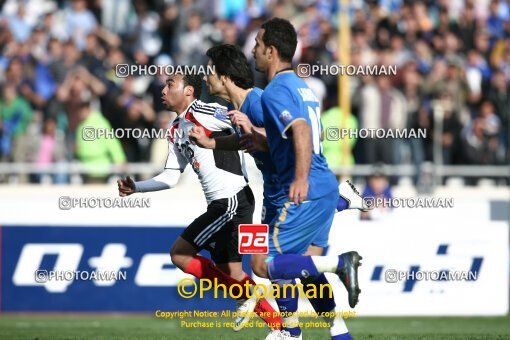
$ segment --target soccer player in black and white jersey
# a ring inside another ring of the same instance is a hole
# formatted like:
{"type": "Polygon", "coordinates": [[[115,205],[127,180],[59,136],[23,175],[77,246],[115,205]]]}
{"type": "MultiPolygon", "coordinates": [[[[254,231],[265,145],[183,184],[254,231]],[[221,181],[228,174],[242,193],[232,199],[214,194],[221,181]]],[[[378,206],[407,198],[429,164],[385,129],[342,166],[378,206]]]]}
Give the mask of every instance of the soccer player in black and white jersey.
{"type": "MultiPolygon", "coordinates": [[[[162,93],[162,100],[168,109],[179,114],[171,125],[168,155],[164,171],[152,179],[134,182],[129,176],[118,181],[119,195],[126,196],[138,192],[148,192],[169,189],[175,186],[186,166],[190,164],[199,179],[208,204],[207,211],[192,222],[174,243],[170,252],[172,263],[185,272],[200,278],[215,279],[229,287],[234,284],[244,285],[246,281],[256,284],[242,269],[242,259],[238,251],[238,224],[251,224],[254,207],[254,197],[244,174],[240,153],[236,151],[211,150],[198,147],[189,139],[189,131],[196,126],[202,126],[209,137],[225,136],[233,133],[233,128],[229,119],[224,115],[226,108],[216,103],[205,103],[199,100],[202,86],[202,76],[174,74],[168,78],[162,93]],[[197,254],[202,249],[208,250],[215,263],[197,254]]],[[[264,298],[255,310],[274,329],[281,328],[281,320],[264,298]]]]}

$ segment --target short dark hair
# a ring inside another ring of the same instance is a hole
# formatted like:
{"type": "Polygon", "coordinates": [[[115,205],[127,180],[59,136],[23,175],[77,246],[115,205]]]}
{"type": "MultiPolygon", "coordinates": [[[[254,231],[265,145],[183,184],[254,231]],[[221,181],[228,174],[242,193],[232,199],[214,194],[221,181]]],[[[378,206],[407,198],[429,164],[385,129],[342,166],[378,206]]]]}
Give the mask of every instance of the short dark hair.
{"type": "Polygon", "coordinates": [[[196,99],[200,98],[202,89],[202,76],[195,74],[185,74],[184,73],[183,78],[184,87],[187,86],[192,86],[194,90],[194,96],[196,99]]]}
{"type": "Polygon", "coordinates": [[[225,76],[231,79],[235,85],[243,89],[248,89],[254,86],[253,74],[251,70],[246,57],[243,52],[239,47],[229,44],[222,44],[224,45],[215,46],[209,49],[206,54],[211,60],[214,66],[216,73],[220,76],[225,76]]]}
{"type": "Polygon", "coordinates": [[[262,40],[266,46],[274,46],[279,54],[281,61],[287,62],[291,62],[295,52],[297,44],[297,34],[292,24],[287,20],[275,17],[266,21],[262,24],[261,28],[265,30],[262,40]]]}

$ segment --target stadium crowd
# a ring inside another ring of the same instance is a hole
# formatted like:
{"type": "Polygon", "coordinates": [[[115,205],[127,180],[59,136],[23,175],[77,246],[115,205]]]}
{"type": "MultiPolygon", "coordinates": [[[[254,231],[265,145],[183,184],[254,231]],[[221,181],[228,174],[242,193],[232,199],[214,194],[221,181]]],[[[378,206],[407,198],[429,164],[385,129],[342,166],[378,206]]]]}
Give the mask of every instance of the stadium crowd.
{"type": "MultiPolygon", "coordinates": [[[[102,139],[91,142],[82,139],[83,127],[122,128],[164,128],[173,117],[165,111],[160,98],[166,75],[118,77],[115,73],[116,64],[147,65],[203,65],[207,63],[206,50],[217,44],[227,43],[242,46],[250,61],[256,33],[265,18],[276,16],[289,19],[297,29],[299,40],[295,63],[324,64],[338,63],[338,1],[316,0],[111,0],[77,0],[69,1],[37,0],[0,0],[0,162],[29,162],[43,165],[75,161],[96,166],[129,162],[164,162],[166,141],[143,138],[102,139]]],[[[325,141],[325,152],[331,167],[342,165],[342,143],[347,142],[353,151],[346,164],[420,164],[425,161],[433,161],[432,148],[434,141],[442,144],[442,163],[447,164],[468,164],[491,165],[508,163],[510,132],[510,0],[455,0],[419,1],[389,0],[369,1],[353,0],[349,8],[351,32],[351,65],[397,65],[397,76],[354,76],[350,78],[352,113],[346,127],[391,129],[402,128],[428,128],[426,139],[376,139],[325,141]],[[438,120],[433,117],[438,102],[444,115],[438,120]],[[438,121],[442,124],[441,136],[435,136],[432,132],[438,121]]],[[[317,74],[305,80],[322,101],[324,127],[340,125],[342,113],[338,107],[337,77],[317,74]]],[[[256,86],[265,87],[264,75],[255,73],[256,86]]],[[[99,170],[93,177],[104,178],[105,174],[99,170]]],[[[31,181],[38,182],[37,176],[31,176],[31,181]]]]}

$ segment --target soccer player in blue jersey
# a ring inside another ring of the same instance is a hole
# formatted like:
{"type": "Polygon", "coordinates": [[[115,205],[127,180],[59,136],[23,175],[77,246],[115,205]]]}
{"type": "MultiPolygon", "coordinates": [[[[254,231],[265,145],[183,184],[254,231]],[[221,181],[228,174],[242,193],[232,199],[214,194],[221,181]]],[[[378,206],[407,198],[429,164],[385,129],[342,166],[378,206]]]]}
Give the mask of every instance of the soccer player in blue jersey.
{"type": "MultiPolygon", "coordinates": [[[[244,54],[237,48],[231,45],[222,45],[210,49],[207,53],[210,59],[209,63],[215,66],[216,74],[206,77],[209,92],[229,101],[232,108],[240,110],[230,112],[233,122],[241,127],[245,131],[251,131],[264,126],[264,120],[261,103],[262,90],[255,88],[251,88],[253,82],[251,73],[244,54]]],[[[263,152],[252,153],[259,168],[262,172],[264,179],[264,204],[262,221],[269,224],[276,219],[279,210],[288,200],[288,193],[284,191],[276,172],[276,168],[269,153],[263,152]]],[[[189,135],[196,137],[198,144],[206,148],[235,149],[239,148],[237,136],[220,137],[215,140],[208,138],[198,128],[189,135]]],[[[317,312],[329,312],[335,309],[334,299],[310,299],[317,312]]],[[[292,312],[297,311],[297,299],[288,298],[276,299],[281,311],[292,312]]],[[[335,335],[343,334],[344,338],[348,338],[348,332],[341,317],[336,323],[335,335]]],[[[351,192],[348,201],[340,196],[340,200],[344,200],[344,206],[348,207],[350,202],[356,200],[355,196],[361,199],[350,186],[346,186],[351,192]]],[[[323,284],[328,282],[322,273],[315,280],[311,279],[305,280],[304,284],[323,284]]],[[[322,247],[311,245],[308,254],[322,255],[322,247]]],[[[292,281],[279,279],[272,281],[282,285],[292,281]]],[[[299,328],[293,328],[291,331],[300,333],[299,328]]],[[[327,233],[324,240],[327,244],[327,233]]],[[[336,193],[338,198],[338,189],[336,193]]]]}
{"type": "MultiPolygon", "coordinates": [[[[317,280],[326,272],[336,273],[347,289],[349,297],[349,304],[352,308],[357,304],[359,292],[357,273],[361,258],[358,253],[353,251],[336,256],[305,255],[310,245],[321,247],[326,246],[331,225],[336,208],[338,193],[335,177],[328,167],[325,158],[322,154],[321,135],[321,126],[319,118],[320,104],[316,97],[301,78],[294,73],[291,63],[297,44],[297,37],[294,27],[286,20],[274,17],[263,24],[256,37],[256,42],[253,52],[257,70],[266,74],[269,83],[261,97],[268,148],[277,170],[279,181],[290,199],[279,210],[279,215],[270,224],[269,256],[256,254],[252,256],[252,267],[255,273],[262,277],[287,280],[296,278],[317,280]]],[[[350,334],[340,334],[332,327],[331,331],[332,339],[343,339],[350,338],[350,334]]],[[[289,337],[299,338],[301,333],[300,329],[288,329],[289,337]]]]}

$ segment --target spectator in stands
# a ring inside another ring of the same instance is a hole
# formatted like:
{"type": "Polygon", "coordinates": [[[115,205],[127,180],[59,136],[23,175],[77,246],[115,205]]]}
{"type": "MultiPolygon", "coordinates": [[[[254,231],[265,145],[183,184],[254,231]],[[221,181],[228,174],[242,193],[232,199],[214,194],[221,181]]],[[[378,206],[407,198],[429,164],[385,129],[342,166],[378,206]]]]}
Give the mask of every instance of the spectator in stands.
{"type": "Polygon", "coordinates": [[[470,164],[497,164],[498,160],[498,154],[499,142],[498,135],[500,131],[501,125],[500,121],[494,111],[494,107],[492,103],[488,101],[483,101],[480,107],[479,113],[469,124],[465,129],[464,134],[464,142],[466,155],[467,159],[470,164]]]}
{"type": "MultiPolygon", "coordinates": [[[[64,133],[57,128],[57,122],[55,118],[50,116],[44,119],[42,130],[36,131],[28,138],[29,142],[27,147],[30,148],[29,161],[41,166],[46,166],[54,164],[58,164],[64,162],[67,153],[64,133]]],[[[57,174],[52,176],[53,183],[59,184],[68,182],[67,174],[57,174]]],[[[41,174],[32,174],[29,180],[33,183],[40,183],[42,178],[41,174]]]]}
{"type": "Polygon", "coordinates": [[[131,53],[139,52],[149,57],[153,57],[157,55],[161,49],[162,43],[161,38],[158,33],[158,30],[160,22],[160,16],[155,12],[150,10],[146,1],[140,0],[134,0],[134,6],[136,14],[129,23],[128,26],[129,38],[132,42],[131,53]]]}
{"type": "Polygon", "coordinates": [[[217,34],[211,24],[205,23],[202,22],[202,15],[198,12],[191,12],[189,18],[186,31],[179,36],[179,48],[178,63],[185,65],[205,65],[207,62],[207,58],[204,53],[212,46],[210,40],[211,34],[217,34]]]}
{"type": "Polygon", "coordinates": [[[9,18],[9,28],[17,42],[25,42],[28,40],[32,30],[32,26],[28,21],[26,17],[26,10],[25,6],[21,5],[18,9],[17,14],[9,18]]]}
{"type": "Polygon", "coordinates": [[[443,112],[442,133],[441,146],[442,144],[442,163],[447,165],[458,164],[462,162],[462,157],[460,139],[460,133],[462,129],[462,125],[459,118],[459,113],[455,109],[454,101],[449,92],[446,92],[440,96],[440,104],[443,112]]]}
{"type": "Polygon", "coordinates": [[[16,159],[15,154],[20,153],[15,149],[19,148],[20,140],[26,132],[27,128],[33,117],[33,111],[26,99],[19,94],[16,88],[15,84],[7,83],[3,85],[2,94],[0,101],[0,119],[1,141],[1,154],[3,161],[21,161],[16,159]]]}
{"type": "MultiPolygon", "coordinates": [[[[388,178],[382,169],[383,164],[377,164],[372,175],[367,179],[367,184],[363,190],[362,197],[364,197],[365,201],[370,202],[370,198],[374,198],[373,203],[377,199],[392,199],[392,193],[388,178]]],[[[383,206],[377,206],[372,209],[366,212],[361,212],[360,219],[364,220],[368,220],[379,219],[383,216],[391,211],[391,207],[383,206]]]]}
{"type": "Polygon", "coordinates": [[[329,167],[333,169],[343,166],[351,166],[355,164],[355,162],[352,151],[356,143],[356,138],[350,138],[349,136],[342,138],[338,132],[342,129],[346,129],[352,132],[358,128],[358,122],[355,116],[351,115],[344,115],[339,107],[335,106],[324,112],[321,117],[321,122],[324,130],[323,153],[327,160],[329,167]],[[346,125],[342,125],[344,121],[346,125]]]}
{"type": "Polygon", "coordinates": [[[87,35],[93,32],[97,26],[97,22],[95,17],[91,11],[87,7],[87,2],[84,0],[73,0],[70,8],[66,16],[66,31],[68,34],[68,38],[72,39],[80,51],[85,48],[87,35]]]}
{"type": "Polygon", "coordinates": [[[106,93],[106,88],[104,84],[83,67],[78,67],[69,71],[64,81],[57,91],[57,98],[63,105],[67,116],[70,133],[75,131],[80,120],[80,113],[82,110],[82,103],[90,101],[93,96],[100,96],[106,93]]]}
{"type": "Polygon", "coordinates": [[[459,113],[463,111],[465,107],[469,93],[469,88],[462,70],[462,61],[456,57],[447,58],[447,67],[444,76],[440,73],[438,79],[433,74],[429,77],[427,87],[428,93],[434,98],[438,98],[443,94],[447,93],[453,102],[452,110],[459,113]]]}
{"type": "Polygon", "coordinates": [[[487,97],[490,102],[493,103],[495,112],[501,122],[501,126],[500,143],[502,147],[506,148],[506,159],[508,160],[510,156],[509,144],[510,140],[510,90],[509,84],[506,80],[503,71],[498,71],[492,75],[491,86],[487,97]]]}
{"type": "Polygon", "coordinates": [[[129,16],[132,15],[132,0],[116,0],[114,1],[102,1],[101,22],[104,27],[111,32],[118,34],[122,34],[126,33],[128,29],[128,24],[129,16]]]}
{"type": "MultiPolygon", "coordinates": [[[[295,24],[299,37],[295,63],[324,64],[339,63],[337,4],[333,1],[208,1],[204,0],[158,1],[134,0],[99,1],[9,0],[0,2],[0,83],[14,85],[18,96],[26,102],[29,109],[45,117],[55,117],[58,126],[66,136],[66,149],[73,150],[80,101],[100,97],[94,103],[113,127],[152,127],[156,124],[154,112],[161,111],[158,87],[162,85],[162,77],[136,77],[130,94],[126,95],[125,79],[114,75],[117,64],[153,65],[161,54],[180,64],[200,65],[206,63],[205,50],[212,45],[226,42],[241,45],[250,61],[256,32],[267,15],[288,18],[295,24]],[[76,69],[85,68],[91,77],[84,72],[77,76],[76,69]],[[149,106],[152,95],[152,109],[143,108],[145,101],[149,106]]],[[[399,67],[395,79],[380,78],[375,82],[363,77],[351,77],[352,113],[364,128],[426,127],[432,129],[432,107],[436,100],[447,104],[443,121],[444,132],[438,142],[430,130],[426,141],[411,140],[411,156],[403,157],[406,143],[402,141],[361,141],[356,149],[353,162],[415,163],[418,167],[424,160],[440,161],[431,157],[431,146],[434,141],[442,145],[446,164],[472,163],[485,164],[493,161],[477,157],[484,124],[487,120],[477,115],[471,120],[471,112],[477,112],[482,100],[488,99],[494,106],[493,111],[500,121],[495,163],[501,162],[501,150],[509,150],[510,139],[508,113],[510,109],[509,95],[510,73],[510,13],[508,1],[398,1],[352,2],[349,13],[352,33],[351,64],[356,65],[395,65],[399,67]]],[[[308,80],[324,97],[324,111],[338,105],[333,99],[338,92],[337,77],[316,74],[317,79],[308,80]]],[[[130,162],[146,161],[149,156],[149,142],[133,140],[122,142],[130,162]]],[[[1,119],[2,144],[3,159],[13,160],[11,122],[1,119]]],[[[255,85],[264,87],[266,82],[262,74],[255,72],[255,85]]],[[[34,126],[41,123],[35,119],[34,126]]]]}
{"type": "Polygon", "coordinates": [[[76,130],[76,155],[81,164],[86,166],[87,172],[84,176],[84,183],[106,183],[108,177],[111,173],[110,168],[111,165],[123,165],[127,160],[119,140],[113,136],[97,138],[97,131],[103,130],[106,131],[111,130],[111,125],[103,116],[100,112],[92,109],[89,101],[81,101],[77,106],[79,114],[80,122],[76,130]]]}
{"type": "MultiPolygon", "coordinates": [[[[360,127],[367,129],[403,129],[406,125],[406,101],[402,93],[393,87],[388,76],[378,76],[374,82],[363,87],[361,90],[360,103],[360,127]]],[[[387,164],[394,164],[396,159],[395,150],[395,144],[393,139],[370,138],[366,138],[362,141],[365,158],[365,163],[374,164],[372,163],[383,162],[387,164]]]]}
{"type": "MultiPolygon", "coordinates": [[[[119,114],[119,122],[121,128],[132,129],[152,129],[156,117],[155,113],[151,105],[147,101],[142,99],[135,95],[133,90],[134,78],[129,77],[124,80],[121,93],[117,98],[117,114],[119,114]]],[[[122,141],[127,158],[129,162],[140,161],[148,161],[149,153],[150,140],[143,138],[129,138],[125,137],[122,141]]]]}

